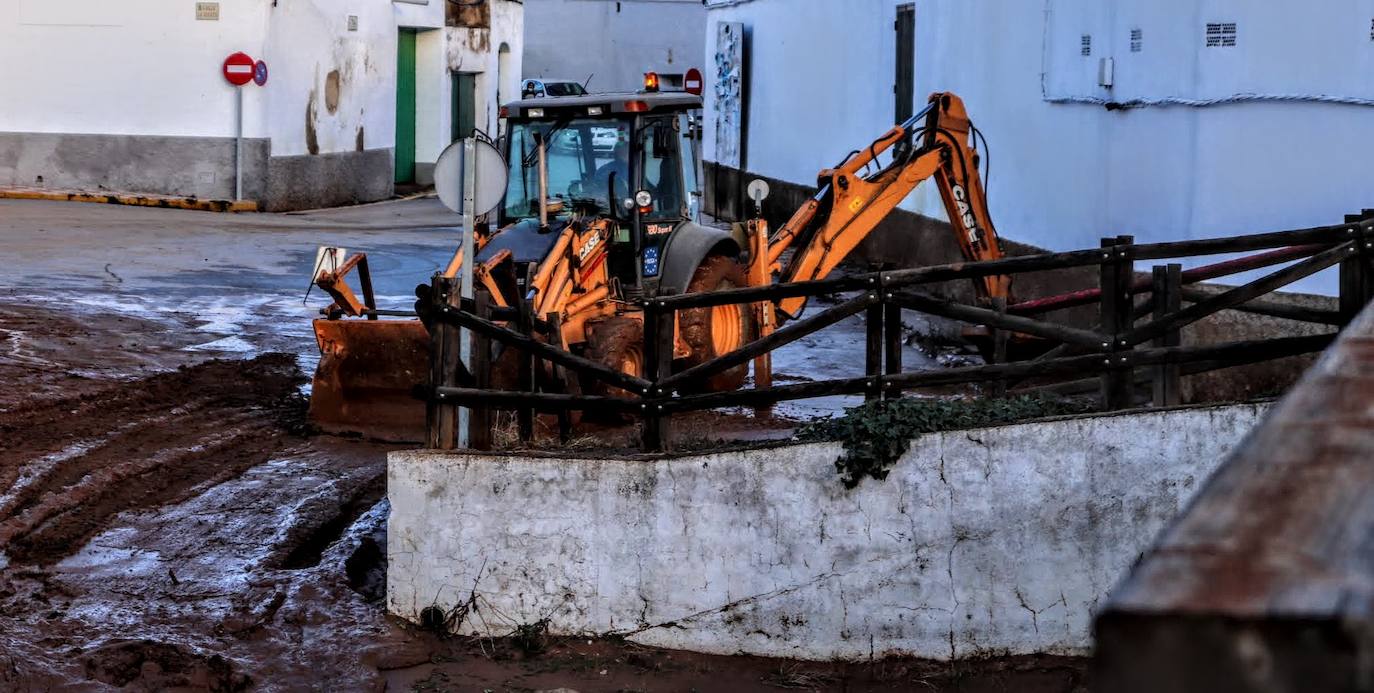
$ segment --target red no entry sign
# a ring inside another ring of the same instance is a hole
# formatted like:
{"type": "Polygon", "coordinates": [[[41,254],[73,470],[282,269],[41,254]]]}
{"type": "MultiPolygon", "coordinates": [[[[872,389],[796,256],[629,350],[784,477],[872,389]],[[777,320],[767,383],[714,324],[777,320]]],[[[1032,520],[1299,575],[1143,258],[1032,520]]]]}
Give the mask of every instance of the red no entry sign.
{"type": "Polygon", "coordinates": [[[249,55],[237,51],[226,59],[223,66],[223,75],[228,82],[235,86],[242,86],[253,80],[255,75],[255,62],[249,55]]]}
{"type": "Polygon", "coordinates": [[[690,93],[698,96],[702,94],[704,86],[702,73],[696,68],[692,68],[687,71],[684,80],[684,90],[690,93]]]}

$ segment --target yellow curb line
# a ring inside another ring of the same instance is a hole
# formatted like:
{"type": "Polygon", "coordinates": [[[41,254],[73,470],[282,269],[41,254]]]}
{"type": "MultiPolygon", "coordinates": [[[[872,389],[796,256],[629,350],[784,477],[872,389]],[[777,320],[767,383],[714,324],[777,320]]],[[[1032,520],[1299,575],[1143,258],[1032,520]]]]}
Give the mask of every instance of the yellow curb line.
{"type": "Polygon", "coordinates": [[[0,199],[15,199],[84,202],[216,212],[258,212],[258,202],[250,200],[206,200],[186,197],[148,196],[125,193],[97,193],[24,189],[0,189],[0,199]]]}

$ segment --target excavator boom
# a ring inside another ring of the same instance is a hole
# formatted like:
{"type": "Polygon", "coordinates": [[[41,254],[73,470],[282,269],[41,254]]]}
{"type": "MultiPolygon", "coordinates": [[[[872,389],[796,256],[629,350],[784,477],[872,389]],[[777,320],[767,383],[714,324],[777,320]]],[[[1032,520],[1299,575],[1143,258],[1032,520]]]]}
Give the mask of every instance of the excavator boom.
{"type": "MultiPolygon", "coordinates": [[[[976,133],[960,98],[950,93],[935,93],[924,110],[881,136],[864,149],[852,153],[837,167],[819,172],[819,192],[804,204],[769,240],[766,257],[760,258],[786,282],[815,280],[825,278],[922,182],[934,178],[963,255],[969,261],[998,259],[1003,256],[998,237],[990,218],[984,189],[979,176],[979,158],[975,146],[976,133]],[[796,247],[796,252],[784,268],[779,262],[787,250],[796,247]],[[880,165],[880,157],[891,152],[887,165],[880,165]]],[[[980,300],[1008,296],[1010,285],[1009,276],[988,276],[975,283],[980,300]]],[[[777,305],[784,317],[798,315],[805,305],[806,297],[784,299],[777,305]]]]}

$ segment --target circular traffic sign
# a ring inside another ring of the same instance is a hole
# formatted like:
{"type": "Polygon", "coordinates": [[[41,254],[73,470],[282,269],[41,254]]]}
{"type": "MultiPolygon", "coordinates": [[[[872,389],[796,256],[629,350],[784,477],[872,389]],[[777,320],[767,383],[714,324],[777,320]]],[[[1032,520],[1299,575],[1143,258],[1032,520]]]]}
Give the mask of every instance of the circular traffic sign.
{"type": "Polygon", "coordinates": [[[264,60],[258,60],[254,67],[253,80],[256,85],[263,86],[267,83],[269,74],[268,71],[268,67],[264,60]]]}
{"type": "MultiPolygon", "coordinates": [[[[499,151],[489,143],[477,139],[475,146],[475,204],[474,215],[484,214],[494,209],[500,202],[506,191],[508,175],[506,163],[499,151]]],[[[437,160],[433,174],[436,190],[442,203],[456,213],[463,213],[463,195],[464,141],[460,139],[447,147],[437,160]]]]}
{"type": "Polygon", "coordinates": [[[227,57],[222,68],[225,79],[234,86],[243,86],[254,79],[254,60],[246,54],[241,52],[236,52],[227,57]]]}

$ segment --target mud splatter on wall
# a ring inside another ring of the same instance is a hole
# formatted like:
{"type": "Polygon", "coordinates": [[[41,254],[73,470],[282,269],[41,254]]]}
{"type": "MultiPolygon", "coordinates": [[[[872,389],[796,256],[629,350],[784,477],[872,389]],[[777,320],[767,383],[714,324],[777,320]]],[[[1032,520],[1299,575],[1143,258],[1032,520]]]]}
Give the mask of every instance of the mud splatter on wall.
{"type": "Polygon", "coordinates": [[[328,73],[325,82],[325,104],[327,111],[331,114],[337,113],[340,99],[341,89],[341,80],[339,70],[335,69],[328,73]]]}
{"type": "Polygon", "coordinates": [[[319,154],[320,150],[316,123],[317,109],[316,105],[317,99],[317,92],[312,90],[309,97],[305,113],[305,135],[308,154],[315,155],[319,154]]]}

